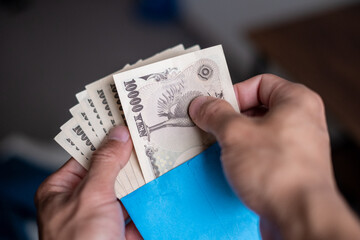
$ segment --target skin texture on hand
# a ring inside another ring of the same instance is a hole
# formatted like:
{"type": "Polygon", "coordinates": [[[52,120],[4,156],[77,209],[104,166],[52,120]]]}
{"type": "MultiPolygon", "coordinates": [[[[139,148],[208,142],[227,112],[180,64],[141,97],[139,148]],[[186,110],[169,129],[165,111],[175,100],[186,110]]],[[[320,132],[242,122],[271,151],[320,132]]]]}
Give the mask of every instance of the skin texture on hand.
{"type": "Polygon", "coordinates": [[[72,158],[61,168],[56,172],[45,180],[40,186],[35,197],[35,203],[38,210],[38,217],[39,235],[40,239],[142,239],[138,231],[132,222],[125,226],[124,222],[129,216],[115,195],[114,186],[117,174],[126,164],[130,156],[132,148],[132,144],[127,127],[120,126],[111,130],[108,137],[103,143],[101,147],[94,152],[90,168],[88,172],[75,160],[72,158]]]}
{"type": "Polygon", "coordinates": [[[332,171],[329,139],[322,100],[317,94],[302,85],[289,82],[274,75],[265,74],[257,76],[235,85],[234,88],[242,114],[238,114],[226,101],[210,97],[197,97],[190,105],[189,112],[192,119],[200,128],[215,135],[222,149],[221,159],[225,174],[235,193],[252,209],[260,215],[260,228],[264,239],[351,239],[359,233],[359,226],[356,219],[349,210],[337,191],[332,171]],[[341,221],[330,222],[329,218],[335,219],[341,217],[341,221]]]}

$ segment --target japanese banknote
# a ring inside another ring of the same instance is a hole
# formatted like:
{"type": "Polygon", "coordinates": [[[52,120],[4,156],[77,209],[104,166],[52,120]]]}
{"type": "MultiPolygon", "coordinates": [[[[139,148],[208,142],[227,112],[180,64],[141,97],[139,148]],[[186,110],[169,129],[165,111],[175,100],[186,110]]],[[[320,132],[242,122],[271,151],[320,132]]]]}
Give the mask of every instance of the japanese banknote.
{"type": "Polygon", "coordinates": [[[114,187],[118,198],[122,198],[133,191],[190,159],[204,150],[215,141],[213,137],[196,127],[188,115],[188,108],[190,103],[195,97],[203,95],[226,99],[237,111],[238,107],[221,45],[201,50],[197,45],[184,50],[183,45],[179,45],[157,54],[147,59],[138,61],[132,65],[128,64],[122,69],[99,80],[85,86],[85,90],[75,94],[78,102],[70,111],[72,118],[60,127],[61,131],[54,139],[85,168],[89,169],[92,153],[96,150],[111,128],[117,125],[127,125],[133,141],[134,150],[127,165],[119,173],[114,187]]]}

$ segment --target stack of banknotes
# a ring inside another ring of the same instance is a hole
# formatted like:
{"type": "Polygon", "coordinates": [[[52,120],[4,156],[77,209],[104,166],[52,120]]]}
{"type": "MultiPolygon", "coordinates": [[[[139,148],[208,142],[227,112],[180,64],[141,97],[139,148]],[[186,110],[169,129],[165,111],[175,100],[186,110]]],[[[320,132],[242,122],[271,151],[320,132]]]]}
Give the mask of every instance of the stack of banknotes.
{"type": "Polygon", "coordinates": [[[84,90],[76,94],[78,103],[70,109],[71,119],[61,126],[61,131],[55,138],[56,142],[62,147],[84,167],[88,170],[92,154],[98,148],[110,129],[117,125],[128,125],[134,147],[129,163],[119,172],[115,186],[115,190],[118,198],[122,198],[147,183],[185,162],[201,152],[214,142],[214,138],[194,125],[188,114],[188,108],[191,101],[196,97],[202,95],[226,99],[237,111],[238,107],[231,80],[221,45],[200,50],[199,46],[195,46],[185,49],[183,45],[179,45],[161,52],[147,59],[138,61],[133,65],[128,64],[120,70],[101,79],[86,85],[84,90]]]}

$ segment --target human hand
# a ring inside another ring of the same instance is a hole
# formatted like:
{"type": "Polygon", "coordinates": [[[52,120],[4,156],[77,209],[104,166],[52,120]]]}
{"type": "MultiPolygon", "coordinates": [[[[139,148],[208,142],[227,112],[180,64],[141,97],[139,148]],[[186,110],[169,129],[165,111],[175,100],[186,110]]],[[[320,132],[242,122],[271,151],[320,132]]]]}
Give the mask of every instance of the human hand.
{"type": "MultiPolygon", "coordinates": [[[[236,84],[234,88],[240,108],[243,114],[238,114],[226,101],[210,97],[198,97],[190,105],[189,112],[192,119],[202,129],[215,135],[222,149],[221,158],[226,177],[236,194],[252,209],[260,215],[260,221],[261,231],[264,239],[271,239],[280,235],[285,238],[296,239],[310,239],[310,236],[324,238],[324,229],[330,230],[325,234],[335,237],[329,225],[322,224],[326,218],[332,216],[323,206],[334,207],[348,213],[346,206],[337,192],[332,171],[329,139],[322,100],[317,94],[302,85],[289,82],[274,75],[266,74],[254,77],[246,81],[236,84]]],[[[348,220],[346,224],[354,217],[343,217],[348,220]]]]}
{"type": "Polygon", "coordinates": [[[126,164],[130,156],[132,148],[132,144],[127,127],[121,126],[111,130],[108,137],[104,142],[101,147],[94,152],[90,168],[88,172],[75,160],[72,158],[61,168],[56,172],[47,178],[40,186],[36,194],[35,199],[36,206],[38,210],[38,222],[40,239],[126,239],[142,239],[133,222],[129,223],[125,228],[124,220],[129,217],[126,211],[116,197],[114,190],[114,186],[118,173],[126,164]]]}

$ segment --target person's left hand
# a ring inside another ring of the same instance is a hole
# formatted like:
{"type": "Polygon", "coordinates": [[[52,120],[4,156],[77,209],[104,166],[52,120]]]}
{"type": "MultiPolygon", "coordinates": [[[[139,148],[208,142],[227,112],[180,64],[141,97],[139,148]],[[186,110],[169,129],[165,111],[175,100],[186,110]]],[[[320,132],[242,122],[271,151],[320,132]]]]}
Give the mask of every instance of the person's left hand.
{"type": "Polygon", "coordinates": [[[90,168],[88,172],[75,160],[72,158],[61,168],[56,172],[47,178],[40,186],[35,197],[35,203],[38,210],[38,217],[39,235],[40,239],[126,239],[142,239],[140,234],[132,222],[125,226],[124,221],[129,216],[116,197],[114,189],[116,178],[119,172],[126,164],[130,156],[132,148],[132,144],[127,127],[121,126],[111,130],[108,137],[104,142],[101,147],[94,152],[90,168]]]}

